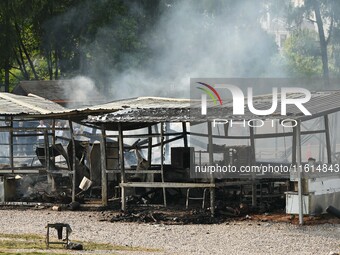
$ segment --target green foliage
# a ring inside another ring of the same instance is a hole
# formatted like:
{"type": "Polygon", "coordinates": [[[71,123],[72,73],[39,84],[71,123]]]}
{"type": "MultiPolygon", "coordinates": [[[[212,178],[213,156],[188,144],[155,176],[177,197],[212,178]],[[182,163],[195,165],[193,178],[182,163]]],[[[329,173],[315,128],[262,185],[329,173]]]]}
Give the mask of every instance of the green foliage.
{"type": "Polygon", "coordinates": [[[296,76],[300,76],[309,77],[319,75],[321,75],[322,71],[322,64],[320,56],[321,55],[317,40],[317,35],[315,32],[308,30],[299,30],[291,35],[285,42],[283,52],[284,58],[285,56],[288,71],[291,75],[296,76]]]}
{"type": "MultiPolygon", "coordinates": [[[[22,80],[45,79],[56,79],[82,74],[87,75],[94,79],[99,86],[105,87],[112,72],[120,72],[133,68],[138,70],[147,64],[153,63],[157,49],[150,48],[149,40],[165,41],[169,38],[148,37],[155,27],[161,16],[178,7],[179,0],[133,0],[129,1],[109,0],[1,0],[0,8],[0,85],[7,82],[12,87],[22,80]],[[9,74],[8,81],[4,78],[9,74]]],[[[288,24],[298,27],[313,14],[315,1],[319,3],[322,17],[326,24],[327,46],[330,75],[340,75],[340,0],[305,0],[305,4],[301,6],[292,6],[291,1],[271,0],[254,1],[250,0],[235,1],[231,0],[188,0],[199,13],[213,18],[222,13],[226,15],[228,33],[233,35],[239,33],[240,42],[252,41],[253,46],[239,52],[240,58],[230,59],[231,66],[242,76],[257,76],[269,71],[268,63],[278,66],[285,66],[289,75],[313,77],[322,75],[323,65],[321,59],[320,40],[317,32],[298,29],[286,40],[282,56],[273,57],[277,50],[274,39],[258,27],[258,21],[264,17],[265,11],[269,11],[272,15],[285,18],[288,24]],[[244,10],[256,10],[248,12],[244,10]]],[[[234,51],[226,46],[226,50],[234,51]]]]}

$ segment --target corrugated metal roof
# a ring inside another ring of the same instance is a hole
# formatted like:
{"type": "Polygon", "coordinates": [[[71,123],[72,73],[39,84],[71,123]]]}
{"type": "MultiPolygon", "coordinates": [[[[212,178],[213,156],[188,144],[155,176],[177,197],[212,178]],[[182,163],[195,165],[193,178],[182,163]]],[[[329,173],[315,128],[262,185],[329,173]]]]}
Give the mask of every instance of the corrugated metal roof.
{"type": "Polygon", "coordinates": [[[63,107],[53,102],[35,95],[30,94],[29,96],[21,96],[9,93],[0,93],[0,115],[4,116],[29,115],[42,115],[59,114],[68,111],[63,107]]]}
{"type": "MultiPolygon", "coordinates": [[[[331,91],[313,92],[310,101],[303,105],[311,112],[312,116],[305,116],[295,105],[287,105],[287,115],[282,117],[281,113],[280,100],[278,100],[278,106],[276,110],[273,114],[266,116],[261,116],[255,115],[249,111],[247,107],[245,109],[245,114],[241,116],[236,116],[232,114],[232,101],[225,101],[222,106],[218,106],[211,108],[208,117],[201,116],[200,101],[195,101],[188,99],[158,98],[156,97],[143,97],[117,101],[84,109],[78,109],[79,112],[83,111],[94,112],[100,110],[107,110],[111,108],[112,112],[96,116],[89,116],[83,123],[95,124],[121,122],[130,122],[134,123],[149,122],[175,121],[179,122],[196,121],[204,121],[215,118],[242,119],[283,119],[288,118],[298,120],[305,120],[315,118],[330,113],[335,112],[340,110],[340,90],[331,91]]],[[[263,95],[254,97],[253,102],[254,107],[259,110],[264,109],[269,109],[272,105],[272,95],[263,95]]],[[[286,98],[298,98],[304,96],[300,94],[288,94],[286,98]]]]}
{"type": "MultiPolygon", "coordinates": [[[[207,117],[201,115],[200,110],[200,102],[187,99],[164,98],[152,97],[142,97],[117,101],[85,108],[67,109],[53,102],[35,95],[21,96],[8,93],[0,93],[0,115],[10,115],[14,116],[19,115],[43,115],[52,117],[53,115],[64,116],[72,116],[79,119],[84,118],[88,115],[91,115],[82,122],[92,124],[120,122],[141,123],[150,123],[166,121],[180,122],[195,121],[206,121],[207,117]]],[[[297,107],[290,105],[287,106],[287,116],[280,116],[280,106],[273,114],[264,117],[260,117],[249,112],[246,107],[244,116],[232,116],[232,101],[225,101],[223,106],[219,106],[213,107],[207,119],[221,118],[220,117],[235,119],[277,118],[281,119],[286,118],[305,120],[310,119],[340,110],[340,89],[334,91],[314,92],[310,101],[303,105],[312,113],[312,116],[304,116],[297,107]],[[223,116],[220,115],[223,111],[223,116]]],[[[254,107],[257,109],[269,109],[272,104],[271,95],[263,95],[254,98],[254,107]]],[[[288,98],[299,97],[302,95],[290,94],[288,98]]]]}
{"type": "Polygon", "coordinates": [[[103,104],[87,107],[76,109],[79,111],[84,111],[88,110],[89,111],[106,110],[110,109],[115,110],[122,110],[127,108],[136,109],[146,109],[163,107],[166,108],[186,108],[190,107],[191,100],[189,99],[168,98],[158,97],[138,97],[134,98],[119,100],[103,104]]]}

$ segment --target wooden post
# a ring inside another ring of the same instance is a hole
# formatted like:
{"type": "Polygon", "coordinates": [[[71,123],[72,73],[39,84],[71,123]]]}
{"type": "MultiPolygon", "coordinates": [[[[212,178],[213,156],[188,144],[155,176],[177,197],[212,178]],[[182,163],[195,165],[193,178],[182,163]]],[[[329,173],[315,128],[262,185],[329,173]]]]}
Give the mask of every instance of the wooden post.
{"type": "Polygon", "coordinates": [[[50,169],[50,162],[49,147],[48,132],[46,128],[43,132],[44,132],[44,146],[45,156],[46,166],[45,166],[47,171],[51,170],[50,169]]]}
{"type": "MultiPolygon", "coordinates": [[[[249,126],[250,137],[251,153],[251,164],[254,164],[256,161],[255,143],[254,132],[253,121],[251,121],[251,126],[249,126]]],[[[256,206],[257,204],[257,187],[255,180],[254,173],[252,173],[252,206],[256,206]]]]}
{"type": "Polygon", "coordinates": [[[51,191],[55,191],[55,184],[54,179],[50,172],[51,168],[50,159],[49,140],[48,134],[48,130],[45,128],[43,132],[44,132],[44,146],[45,158],[46,166],[45,164],[47,174],[48,182],[51,186],[51,191]]]}
{"type": "Polygon", "coordinates": [[[328,115],[325,115],[324,118],[325,132],[326,136],[326,140],[327,156],[328,164],[331,164],[332,163],[331,148],[331,142],[330,135],[329,122],[328,115]]]}
{"type": "Polygon", "coordinates": [[[152,158],[152,126],[148,126],[148,135],[149,133],[148,142],[148,158],[149,166],[151,166],[152,158]]]}
{"type": "Polygon", "coordinates": [[[56,142],[55,127],[55,119],[53,119],[52,122],[52,143],[54,146],[56,142]]]}
{"type": "Polygon", "coordinates": [[[73,125],[71,120],[69,120],[69,124],[71,140],[72,144],[72,180],[72,201],[74,202],[76,198],[76,151],[75,146],[76,148],[75,142],[73,129],[73,125]]]}
{"type": "Polygon", "coordinates": [[[297,162],[296,157],[296,150],[297,146],[296,148],[297,142],[297,134],[296,127],[297,126],[293,127],[293,131],[292,144],[292,165],[296,165],[297,162]]]}
{"type": "Polygon", "coordinates": [[[12,172],[13,174],[14,172],[14,156],[13,141],[14,143],[13,134],[13,119],[14,118],[10,117],[10,124],[9,141],[9,151],[10,161],[10,165],[12,172]]]}
{"type": "Polygon", "coordinates": [[[102,204],[103,206],[107,206],[108,204],[108,190],[107,185],[106,160],[106,134],[104,126],[102,126],[101,131],[101,139],[100,143],[101,157],[101,166],[102,192],[102,204]]]}
{"type": "Polygon", "coordinates": [[[302,225],[303,225],[303,194],[302,183],[303,175],[301,161],[301,122],[299,121],[297,121],[297,126],[295,127],[296,145],[296,158],[297,162],[296,166],[298,177],[298,190],[299,208],[299,224],[302,225]]]}
{"type": "MultiPolygon", "coordinates": [[[[55,127],[55,119],[53,119],[52,122],[52,144],[55,145],[56,143],[55,127]]],[[[55,163],[55,158],[53,154],[52,161],[54,165],[55,163]]]]}
{"type": "Polygon", "coordinates": [[[187,130],[186,124],[187,124],[186,122],[182,122],[182,127],[183,137],[184,147],[188,147],[188,143],[187,130]]]}
{"type": "Polygon", "coordinates": [[[228,137],[229,123],[230,122],[227,123],[223,125],[224,127],[224,136],[227,137],[228,137]]]}
{"type": "MultiPolygon", "coordinates": [[[[120,123],[118,123],[118,127],[119,137],[118,136],[119,144],[119,157],[121,172],[121,184],[125,183],[125,175],[124,156],[124,150],[123,135],[122,124],[120,123]]],[[[125,188],[122,184],[121,188],[121,209],[124,211],[126,211],[126,199],[125,192],[125,188]]]]}
{"type": "MultiPolygon", "coordinates": [[[[161,152],[161,175],[162,183],[164,183],[164,129],[165,127],[164,122],[161,122],[160,125],[161,130],[160,134],[161,152]]],[[[167,206],[166,193],[166,189],[167,188],[163,187],[163,200],[165,208],[167,206]]]]}
{"type": "MultiPolygon", "coordinates": [[[[148,141],[148,155],[149,169],[151,169],[152,163],[152,144],[153,140],[152,135],[152,126],[150,126],[152,125],[148,126],[148,136],[149,134],[148,141]]],[[[151,175],[152,182],[153,180],[154,182],[154,175],[153,173],[149,175],[151,175]]]]}
{"type": "MultiPolygon", "coordinates": [[[[212,166],[214,161],[213,156],[213,142],[212,129],[212,125],[210,121],[207,122],[208,126],[208,136],[209,160],[209,165],[212,166]]],[[[210,189],[210,203],[211,217],[214,217],[215,215],[215,189],[216,188],[212,187],[210,189]]],[[[214,176],[212,175],[210,180],[211,184],[214,184],[215,182],[214,176]]]]}

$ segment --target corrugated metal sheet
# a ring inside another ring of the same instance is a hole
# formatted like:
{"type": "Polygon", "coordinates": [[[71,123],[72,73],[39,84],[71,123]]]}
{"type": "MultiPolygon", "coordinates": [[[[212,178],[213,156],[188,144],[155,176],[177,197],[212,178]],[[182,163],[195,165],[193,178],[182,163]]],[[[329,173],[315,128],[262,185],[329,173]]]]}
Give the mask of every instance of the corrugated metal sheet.
{"type": "MultiPolygon", "coordinates": [[[[187,99],[162,98],[154,97],[142,97],[116,101],[109,103],[84,108],[72,109],[67,109],[53,102],[35,95],[21,96],[8,93],[0,93],[0,115],[47,115],[72,116],[79,119],[85,118],[84,123],[94,124],[120,122],[129,122],[133,123],[171,121],[175,122],[200,121],[207,121],[206,117],[201,115],[200,110],[200,101],[195,101],[187,99]]],[[[340,110],[340,90],[334,91],[314,92],[310,101],[303,105],[312,113],[312,116],[304,116],[297,107],[288,104],[287,111],[287,116],[280,116],[280,107],[272,114],[268,116],[262,117],[267,119],[274,118],[287,118],[304,120],[314,118],[329,113],[335,112],[340,110]]],[[[208,117],[210,119],[222,117],[226,118],[241,119],[250,119],[259,118],[259,116],[253,114],[245,108],[245,115],[241,116],[233,116],[232,111],[232,101],[225,101],[223,105],[214,107],[208,117]]],[[[254,97],[254,107],[257,109],[269,109],[272,104],[271,96],[266,95],[254,97]]],[[[291,94],[288,98],[298,97],[302,95],[291,94]]]]}
{"type": "Polygon", "coordinates": [[[76,109],[79,111],[91,111],[106,110],[110,109],[114,110],[122,110],[127,108],[136,109],[146,109],[163,107],[164,108],[186,108],[190,107],[190,103],[191,103],[190,99],[165,98],[161,97],[139,97],[135,98],[114,101],[112,102],[94,106],[83,108],[76,109]]]}
{"type": "Polygon", "coordinates": [[[65,108],[53,102],[43,98],[34,95],[24,96],[15,95],[10,93],[0,93],[0,115],[4,116],[29,115],[47,115],[59,113],[63,113],[67,111],[65,108]]]}
{"type": "MultiPolygon", "coordinates": [[[[89,116],[83,123],[95,124],[119,122],[131,122],[135,123],[148,122],[176,121],[180,122],[193,121],[205,121],[209,119],[219,118],[238,119],[280,119],[288,118],[298,120],[305,120],[315,118],[330,113],[335,112],[340,110],[340,90],[333,91],[313,92],[311,100],[303,105],[313,114],[306,117],[295,105],[287,105],[287,116],[281,116],[281,103],[279,99],[277,110],[273,114],[266,116],[259,116],[252,113],[245,106],[245,115],[239,116],[232,115],[232,100],[225,101],[222,106],[218,106],[211,108],[208,117],[202,116],[200,112],[200,101],[194,101],[187,99],[158,98],[156,97],[144,97],[117,101],[84,109],[78,109],[79,112],[83,111],[94,112],[100,110],[107,110],[111,108],[112,112],[96,116],[89,116]]],[[[253,104],[256,109],[260,110],[269,109],[272,105],[272,95],[254,96],[253,104]]],[[[298,98],[304,95],[296,94],[289,94],[286,98],[298,98]]]]}

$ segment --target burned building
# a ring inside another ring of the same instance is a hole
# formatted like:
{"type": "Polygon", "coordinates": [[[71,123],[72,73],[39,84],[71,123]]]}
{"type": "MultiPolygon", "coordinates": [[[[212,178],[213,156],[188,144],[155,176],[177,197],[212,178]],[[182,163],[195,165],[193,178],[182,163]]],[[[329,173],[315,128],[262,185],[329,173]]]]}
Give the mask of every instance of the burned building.
{"type": "MultiPolygon", "coordinates": [[[[0,114],[4,119],[3,131],[9,132],[8,138],[11,142],[16,131],[11,121],[17,118],[48,119],[62,119],[69,122],[70,130],[70,141],[72,146],[60,153],[65,155],[72,193],[72,200],[76,200],[76,195],[81,191],[78,187],[84,176],[93,182],[90,192],[98,190],[104,207],[113,201],[120,201],[122,210],[126,210],[129,205],[160,203],[167,206],[172,203],[188,206],[194,200],[199,201],[203,207],[209,207],[213,216],[216,205],[215,197],[224,202],[236,194],[244,201],[254,206],[274,197],[286,197],[286,213],[311,214],[323,213],[328,205],[339,207],[339,174],[336,167],[339,162],[337,134],[340,91],[312,92],[312,98],[305,105],[312,115],[302,115],[298,109],[288,106],[286,115],[282,116],[277,112],[260,118],[246,111],[241,122],[239,116],[229,115],[224,117],[229,121],[214,122],[216,115],[202,117],[197,106],[187,99],[181,99],[146,97],[122,100],[95,106],[67,110],[37,96],[22,97],[3,93],[2,97],[5,110],[0,114]],[[218,164],[229,166],[239,170],[243,166],[261,166],[262,171],[254,173],[245,172],[241,175],[225,174],[217,175],[206,172],[197,174],[194,166],[205,166],[218,164]],[[264,173],[263,166],[279,166],[289,170],[268,173],[264,173]],[[75,122],[92,129],[79,135],[76,131],[75,122]],[[295,169],[308,169],[310,173],[295,169]],[[85,166],[80,170],[79,165],[85,166]]],[[[11,156],[14,150],[14,142],[8,150],[10,160],[8,165],[0,170],[4,174],[14,175],[28,170],[27,166],[17,169],[11,156]]],[[[271,105],[271,96],[259,96],[254,99],[254,108],[259,109],[268,109],[271,105]]],[[[44,150],[45,163],[40,162],[47,174],[53,166],[53,160],[47,160],[50,150],[44,150]]],[[[222,105],[231,113],[231,102],[222,105]]],[[[45,148],[49,148],[49,139],[45,139],[45,148]]],[[[33,167],[32,171],[40,172],[33,167]]]]}

